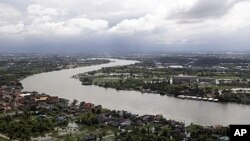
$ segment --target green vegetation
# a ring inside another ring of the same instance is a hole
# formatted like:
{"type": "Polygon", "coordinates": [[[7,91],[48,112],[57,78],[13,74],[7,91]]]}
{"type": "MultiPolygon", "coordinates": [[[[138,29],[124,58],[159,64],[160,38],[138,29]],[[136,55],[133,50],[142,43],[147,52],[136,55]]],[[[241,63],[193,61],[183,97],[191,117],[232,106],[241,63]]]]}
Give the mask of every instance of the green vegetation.
{"type": "Polygon", "coordinates": [[[182,141],[185,136],[187,136],[183,133],[181,133],[172,129],[168,126],[164,126],[162,127],[158,125],[154,125],[148,124],[149,125],[139,127],[135,127],[128,132],[123,132],[123,133],[116,136],[116,140],[120,140],[125,141],[127,140],[132,141],[182,141]]]}
{"type": "Polygon", "coordinates": [[[221,137],[227,137],[228,139],[229,132],[229,128],[227,127],[223,127],[219,126],[215,127],[206,127],[198,125],[192,124],[190,125],[186,128],[186,129],[192,139],[192,141],[202,141],[200,140],[209,141],[220,141],[220,138],[219,139],[218,134],[222,136],[221,137]]]}
{"type": "Polygon", "coordinates": [[[6,135],[12,140],[18,139],[23,140],[29,140],[31,136],[41,136],[46,134],[44,133],[49,133],[54,130],[54,128],[56,124],[53,120],[45,118],[40,118],[32,119],[30,114],[26,113],[23,114],[14,118],[15,117],[8,116],[0,119],[0,132],[6,135]]]}
{"type": "Polygon", "coordinates": [[[64,69],[80,67],[85,66],[101,64],[110,62],[109,60],[95,59],[88,59],[76,56],[70,57],[60,56],[56,56],[30,55],[25,55],[21,56],[0,56],[0,86],[4,85],[9,84],[13,81],[16,81],[31,75],[40,73],[64,69]]]}
{"type": "Polygon", "coordinates": [[[250,104],[250,94],[248,93],[233,93],[229,91],[231,90],[226,90],[224,91],[223,91],[219,98],[221,100],[219,101],[225,102],[229,101],[232,102],[244,104],[250,104]]]}
{"type": "Polygon", "coordinates": [[[77,118],[76,124],[77,123],[81,125],[85,125],[90,126],[98,124],[98,121],[96,115],[91,112],[87,112],[87,113],[80,114],[77,118]]]}
{"type": "MultiPolygon", "coordinates": [[[[62,99],[57,98],[59,97],[51,97],[50,96],[51,100],[46,101],[37,99],[40,97],[45,97],[45,100],[47,100],[46,95],[40,95],[35,92],[30,92],[33,94],[31,96],[21,97],[19,95],[22,89],[22,85],[19,81],[24,78],[31,75],[44,72],[53,71],[84,66],[101,64],[110,62],[109,60],[97,59],[88,59],[84,57],[78,56],[62,56],[50,55],[28,54],[18,54],[14,55],[10,54],[6,55],[2,54],[0,56],[0,111],[1,109],[0,118],[0,137],[7,140],[7,136],[12,140],[31,140],[31,137],[39,137],[51,134],[56,137],[59,136],[57,128],[62,129],[68,126],[69,121],[75,122],[75,118],[69,118],[63,114],[68,111],[68,100],[62,99]]],[[[84,123],[89,121],[83,117],[84,118],[80,121],[84,123]]],[[[72,104],[74,106],[77,102],[72,104]]]]}
{"type": "Polygon", "coordinates": [[[216,56],[185,56],[177,57],[170,56],[166,57],[138,58],[141,62],[134,65],[125,66],[108,68],[104,68],[100,70],[86,73],[78,75],[83,85],[95,85],[107,88],[114,88],[118,90],[134,90],[142,92],[155,93],[163,95],[168,95],[177,97],[182,95],[187,96],[194,96],[196,99],[209,98],[215,99],[215,101],[228,102],[232,102],[244,104],[250,104],[250,92],[246,91],[227,91],[236,88],[246,88],[250,87],[250,72],[248,68],[250,60],[245,58],[224,58],[216,56]]]}

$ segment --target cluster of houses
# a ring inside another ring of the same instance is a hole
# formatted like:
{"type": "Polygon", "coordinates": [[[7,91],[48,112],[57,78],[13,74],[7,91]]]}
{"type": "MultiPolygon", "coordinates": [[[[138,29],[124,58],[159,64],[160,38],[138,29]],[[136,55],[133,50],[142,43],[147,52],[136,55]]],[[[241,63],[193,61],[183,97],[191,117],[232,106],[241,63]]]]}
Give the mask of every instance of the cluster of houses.
{"type": "Polygon", "coordinates": [[[20,106],[16,107],[21,110],[24,108],[41,107],[46,108],[50,108],[52,104],[58,104],[60,102],[60,98],[59,98],[56,96],[50,96],[46,94],[39,94],[36,92],[25,92],[27,93],[23,93],[19,94],[16,100],[18,105],[19,103],[20,105],[20,106]]]}
{"type": "Polygon", "coordinates": [[[175,121],[173,120],[167,120],[161,115],[144,115],[140,116],[135,114],[132,114],[126,111],[116,111],[112,110],[114,111],[108,111],[97,116],[99,123],[100,123],[104,126],[111,126],[120,129],[120,133],[121,135],[125,135],[128,131],[130,126],[142,126],[150,123],[154,123],[154,124],[159,126],[159,127],[167,125],[174,128],[177,131],[181,133],[183,133],[185,129],[185,127],[184,123],[175,121]]]}
{"type": "Polygon", "coordinates": [[[38,107],[43,107],[47,108],[50,107],[51,104],[54,104],[59,103],[60,99],[60,98],[43,94],[39,94],[36,92],[21,92],[22,88],[22,86],[20,85],[5,85],[0,87],[0,112],[6,113],[4,112],[9,112],[17,110],[24,110],[25,108],[38,107]]]}
{"type": "MultiPolygon", "coordinates": [[[[175,121],[173,120],[167,120],[160,115],[146,115],[140,116],[124,111],[108,111],[99,115],[98,116],[99,123],[101,123],[101,126],[111,126],[119,129],[119,135],[124,137],[129,133],[132,131],[131,128],[131,126],[142,126],[152,123],[156,126],[159,127],[163,127],[166,125],[170,126],[173,131],[180,134],[184,137],[186,136],[185,133],[185,127],[184,123],[175,121]]],[[[92,134],[89,134],[91,135],[85,137],[84,140],[87,141],[93,141],[97,139],[97,136],[92,134]]],[[[155,127],[151,127],[149,130],[152,132],[155,132],[155,127]]]]}
{"type": "MultiPolygon", "coordinates": [[[[136,114],[132,114],[132,113],[126,111],[122,111],[110,110],[106,109],[105,112],[101,112],[97,114],[96,113],[96,117],[101,126],[110,126],[115,127],[121,129],[126,129],[126,127],[131,126],[141,126],[149,123],[162,124],[162,125],[169,124],[174,127],[177,125],[183,129],[180,130],[184,130],[185,126],[184,127],[184,123],[171,120],[167,120],[161,115],[144,115],[140,116],[136,114]]],[[[100,105],[95,106],[95,105],[91,103],[81,102],[82,104],[76,106],[72,106],[68,108],[73,108],[70,113],[74,113],[72,114],[76,116],[75,117],[81,112],[85,112],[94,110],[95,111],[98,109],[102,109],[102,106],[100,105]],[[77,112],[72,112],[73,110],[73,109],[77,112]],[[76,111],[80,110],[79,111],[79,112],[76,111]]]]}
{"type": "Polygon", "coordinates": [[[17,95],[21,93],[22,87],[21,83],[20,83],[17,81],[11,81],[10,83],[3,85],[0,86],[0,112],[11,111],[13,110],[16,105],[16,101],[15,100],[17,96],[17,95]]]}

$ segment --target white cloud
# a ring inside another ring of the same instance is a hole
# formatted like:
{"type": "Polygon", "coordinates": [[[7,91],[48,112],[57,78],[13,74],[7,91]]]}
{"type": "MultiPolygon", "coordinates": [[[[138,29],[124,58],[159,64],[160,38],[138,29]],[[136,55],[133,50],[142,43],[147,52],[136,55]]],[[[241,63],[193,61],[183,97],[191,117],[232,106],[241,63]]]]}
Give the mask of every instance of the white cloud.
{"type": "MultiPolygon", "coordinates": [[[[155,14],[148,14],[142,17],[135,19],[127,19],[122,21],[110,29],[109,32],[119,34],[125,34],[139,36],[146,39],[147,41],[150,40],[156,43],[178,43],[182,43],[185,39],[185,43],[192,42],[199,42],[198,40],[202,39],[201,43],[206,37],[209,41],[209,38],[224,38],[224,36],[228,36],[232,35],[240,30],[245,29],[250,26],[250,11],[249,7],[250,5],[249,1],[242,1],[235,4],[228,12],[223,15],[217,15],[221,18],[214,18],[214,16],[208,17],[198,20],[193,20],[193,18],[187,19],[189,18],[182,19],[168,18],[170,14],[177,12],[183,12],[188,11],[197,3],[193,0],[193,4],[188,4],[182,3],[182,5],[177,3],[170,8],[177,11],[161,10],[156,10],[155,14]],[[185,22],[180,20],[185,20],[185,22]]],[[[211,14],[210,12],[207,13],[211,14]]]]}
{"type": "Polygon", "coordinates": [[[159,25],[161,21],[160,20],[162,19],[158,19],[153,15],[149,14],[147,15],[146,15],[137,19],[126,19],[122,21],[110,29],[109,30],[108,32],[115,33],[123,33],[134,34],[143,32],[151,32],[159,25]]]}
{"type": "Polygon", "coordinates": [[[198,43],[204,43],[211,38],[225,38],[225,36],[232,36],[240,31],[248,34],[248,29],[250,25],[250,2],[246,0],[174,0],[101,0],[63,0],[27,0],[27,5],[20,8],[16,5],[0,4],[0,34],[18,34],[25,37],[34,35],[46,37],[76,36],[80,37],[95,36],[103,36],[116,37],[121,35],[121,39],[125,34],[128,37],[144,40],[153,44],[163,43],[170,44],[180,43],[185,45],[193,42],[198,43]],[[27,10],[20,11],[22,8],[27,10]]]}
{"type": "Polygon", "coordinates": [[[221,22],[224,22],[224,24],[221,23],[221,25],[224,25],[224,28],[229,31],[233,31],[242,29],[250,27],[250,7],[250,2],[246,1],[239,3],[233,7],[233,8],[222,20],[221,18],[221,22]]]}
{"type": "Polygon", "coordinates": [[[57,16],[61,16],[61,14],[58,10],[53,8],[49,8],[36,4],[34,5],[32,5],[28,6],[27,10],[28,16],[32,22],[33,23],[49,22],[55,20],[57,16]]]}
{"type": "Polygon", "coordinates": [[[19,24],[10,24],[2,26],[0,26],[0,34],[16,34],[21,33],[24,29],[24,24],[21,22],[17,23],[19,24]]]}
{"type": "Polygon", "coordinates": [[[1,25],[12,24],[16,22],[16,20],[17,20],[21,17],[21,13],[13,7],[9,5],[3,4],[0,3],[0,27],[1,25]]]}
{"type": "Polygon", "coordinates": [[[52,22],[38,23],[36,22],[28,26],[27,29],[28,34],[34,34],[49,35],[53,34],[58,35],[65,35],[63,36],[72,35],[78,35],[82,33],[87,33],[91,34],[92,32],[97,33],[101,32],[107,29],[108,27],[108,22],[103,20],[95,19],[93,20],[81,17],[77,18],[73,18],[65,21],[57,22],[52,22]]]}
{"type": "Polygon", "coordinates": [[[60,15],[59,14],[59,13],[56,9],[50,8],[46,8],[40,5],[36,4],[37,5],[31,5],[27,8],[27,12],[32,15],[41,16],[47,15],[52,16],[60,15]]]}
{"type": "Polygon", "coordinates": [[[18,34],[23,31],[24,27],[24,25],[22,21],[20,21],[21,17],[22,17],[22,13],[17,10],[13,7],[9,5],[0,3],[0,35],[3,34],[8,34],[9,37],[9,34],[18,34]]]}

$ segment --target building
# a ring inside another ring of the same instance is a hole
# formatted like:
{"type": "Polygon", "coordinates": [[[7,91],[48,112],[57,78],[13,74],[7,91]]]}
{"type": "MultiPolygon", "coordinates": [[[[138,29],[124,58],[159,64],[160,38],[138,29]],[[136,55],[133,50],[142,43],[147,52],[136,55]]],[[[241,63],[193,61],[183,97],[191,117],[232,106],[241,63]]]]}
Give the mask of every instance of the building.
{"type": "Polygon", "coordinates": [[[198,81],[199,83],[208,84],[213,84],[218,85],[219,83],[219,81],[217,79],[204,77],[200,77],[199,79],[198,77],[198,81]]]}
{"type": "Polygon", "coordinates": [[[52,96],[47,99],[47,103],[51,104],[55,104],[60,102],[60,99],[56,96],[52,96]]]}
{"type": "Polygon", "coordinates": [[[84,103],[83,106],[84,109],[87,110],[91,110],[95,108],[94,105],[95,104],[89,103],[84,103]]]}
{"type": "Polygon", "coordinates": [[[179,76],[174,76],[169,80],[170,84],[188,83],[197,83],[211,85],[218,85],[219,83],[219,81],[218,80],[214,78],[202,77],[193,76],[183,75],[177,75],[179,76]]]}
{"type": "Polygon", "coordinates": [[[174,69],[182,69],[185,68],[181,65],[170,65],[169,68],[174,69]]]}
{"type": "Polygon", "coordinates": [[[40,96],[36,98],[35,97],[35,101],[45,101],[50,97],[46,96],[40,96]]]}
{"type": "Polygon", "coordinates": [[[196,76],[191,76],[183,75],[179,75],[177,76],[173,76],[170,80],[170,84],[171,84],[178,83],[176,84],[181,83],[194,83],[198,82],[198,77],[196,76]]]}

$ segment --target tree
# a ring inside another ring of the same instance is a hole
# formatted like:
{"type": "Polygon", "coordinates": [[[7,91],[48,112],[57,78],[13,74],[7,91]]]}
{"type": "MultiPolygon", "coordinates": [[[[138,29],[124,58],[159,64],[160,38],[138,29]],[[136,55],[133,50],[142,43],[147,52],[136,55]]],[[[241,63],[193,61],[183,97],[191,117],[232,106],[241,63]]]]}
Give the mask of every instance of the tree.
{"type": "Polygon", "coordinates": [[[169,137],[170,133],[170,128],[166,127],[165,126],[162,130],[162,136],[167,137],[169,137]]]}
{"type": "Polygon", "coordinates": [[[75,98],[71,104],[71,106],[76,106],[78,102],[77,98],[76,100],[75,98]]]}
{"type": "Polygon", "coordinates": [[[80,102],[79,108],[80,107],[84,107],[82,106],[86,103],[84,101],[80,102]]]}
{"type": "Polygon", "coordinates": [[[5,103],[9,103],[11,99],[9,97],[5,97],[4,100],[5,103]]]}
{"type": "Polygon", "coordinates": [[[141,130],[141,134],[145,134],[144,135],[147,133],[147,129],[146,128],[142,128],[141,130]]]}

